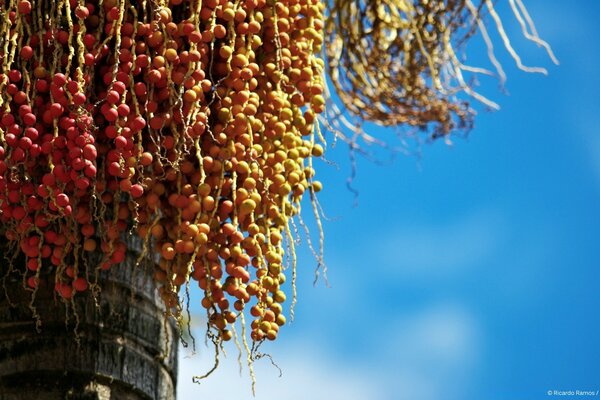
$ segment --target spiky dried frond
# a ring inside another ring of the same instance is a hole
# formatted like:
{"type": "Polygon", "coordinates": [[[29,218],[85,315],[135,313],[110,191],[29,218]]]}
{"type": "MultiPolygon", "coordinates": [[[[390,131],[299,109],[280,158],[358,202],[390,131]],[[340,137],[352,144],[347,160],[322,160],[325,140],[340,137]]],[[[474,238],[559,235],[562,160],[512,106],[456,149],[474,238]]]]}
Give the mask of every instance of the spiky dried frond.
{"type": "MultiPolygon", "coordinates": [[[[361,121],[368,121],[387,126],[402,125],[430,127],[433,137],[443,136],[455,129],[470,127],[474,114],[467,100],[473,98],[492,108],[499,108],[496,104],[476,92],[464,73],[496,75],[502,84],[505,79],[504,71],[496,58],[486,22],[491,19],[505,47],[522,70],[545,73],[545,69],[525,67],[514,50],[491,0],[480,0],[475,4],[469,0],[332,0],[329,4],[328,17],[326,25],[328,66],[332,84],[345,108],[361,121]],[[469,38],[479,33],[487,45],[489,58],[496,71],[464,65],[458,54],[469,38]],[[458,96],[462,92],[468,96],[458,96]]],[[[520,0],[509,0],[513,13],[522,27],[525,37],[546,48],[551,58],[556,61],[548,45],[539,38],[529,14],[520,0]]]]}

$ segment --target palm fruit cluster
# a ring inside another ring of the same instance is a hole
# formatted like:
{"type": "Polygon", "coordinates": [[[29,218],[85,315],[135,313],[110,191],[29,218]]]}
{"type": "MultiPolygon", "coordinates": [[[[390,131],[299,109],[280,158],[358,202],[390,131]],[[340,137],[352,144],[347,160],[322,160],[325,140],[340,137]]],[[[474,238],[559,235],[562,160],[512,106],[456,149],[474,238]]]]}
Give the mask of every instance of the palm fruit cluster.
{"type": "Polygon", "coordinates": [[[154,277],[160,284],[160,295],[172,315],[181,315],[180,289],[193,278],[203,290],[202,306],[208,310],[209,322],[221,341],[232,338],[230,327],[247,307],[252,315],[251,332],[252,340],[275,339],[286,319],[282,310],[286,239],[290,234],[290,219],[299,212],[302,196],[320,190],[310,160],[323,154],[316,116],[324,111],[324,62],[320,55],[323,38],[323,3],[318,0],[162,0],[105,0],[101,2],[78,0],[5,0],[0,6],[0,215],[2,233],[13,250],[9,258],[16,260],[19,253],[27,260],[23,266],[11,262],[10,269],[21,270],[27,285],[34,293],[42,273],[53,275],[57,294],[67,300],[93,285],[95,274],[123,261],[128,250],[124,236],[132,231],[144,241],[146,256],[160,255],[154,277]],[[102,253],[102,262],[90,265],[89,253],[102,253]]]}

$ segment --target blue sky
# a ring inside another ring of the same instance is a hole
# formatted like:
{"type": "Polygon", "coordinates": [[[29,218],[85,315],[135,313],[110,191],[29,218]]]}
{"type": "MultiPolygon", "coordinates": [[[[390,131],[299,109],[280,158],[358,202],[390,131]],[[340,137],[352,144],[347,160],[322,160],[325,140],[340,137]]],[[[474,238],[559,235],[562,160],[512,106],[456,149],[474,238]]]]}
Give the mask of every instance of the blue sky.
{"type": "MultiPolygon", "coordinates": [[[[319,199],[331,220],[324,222],[330,288],[322,283],[312,286],[315,263],[304,242],[299,250],[298,301],[295,321],[281,332],[279,340],[264,347],[283,370],[282,378],[266,359],[256,362],[257,399],[479,400],[546,399],[548,390],[600,390],[600,290],[600,204],[600,44],[600,2],[591,1],[526,0],[541,36],[551,44],[562,65],[554,67],[541,49],[520,39],[520,30],[504,7],[499,9],[509,22],[506,27],[526,64],[548,67],[549,77],[518,71],[505,52],[497,51],[508,74],[507,95],[498,92],[494,81],[483,81],[483,92],[501,105],[501,111],[490,113],[480,108],[475,127],[467,139],[455,139],[451,147],[441,142],[422,145],[421,157],[398,155],[392,163],[381,166],[360,158],[354,185],[359,191],[358,206],[344,184],[350,172],[347,148],[339,144],[326,155],[335,165],[320,164],[317,173],[326,186],[319,199]]],[[[180,399],[203,398],[218,399],[251,398],[247,370],[240,378],[234,346],[215,374],[199,386],[189,383],[191,374],[202,374],[211,367],[212,350],[201,345],[193,357],[182,351],[179,391],[180,399]]],[[[375,131],[380,138],[392,137],[393,133],[382,129],[375,131]]],[[[470,53],[476,62],[484,56],[470,53]]]]}

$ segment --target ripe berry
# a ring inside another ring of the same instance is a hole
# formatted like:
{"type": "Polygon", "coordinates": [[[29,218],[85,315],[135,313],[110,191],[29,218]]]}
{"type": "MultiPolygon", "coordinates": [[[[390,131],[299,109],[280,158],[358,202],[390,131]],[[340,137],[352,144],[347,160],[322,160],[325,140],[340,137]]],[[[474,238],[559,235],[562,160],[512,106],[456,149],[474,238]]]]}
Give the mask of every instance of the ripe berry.
{"type": "Polygon", "coordinates": [[[32,7],[31,3],[27,0],[20,0],[17,6],[18,12],[22,14],[28,14],[31,12],[32,8],[32,7]]]}

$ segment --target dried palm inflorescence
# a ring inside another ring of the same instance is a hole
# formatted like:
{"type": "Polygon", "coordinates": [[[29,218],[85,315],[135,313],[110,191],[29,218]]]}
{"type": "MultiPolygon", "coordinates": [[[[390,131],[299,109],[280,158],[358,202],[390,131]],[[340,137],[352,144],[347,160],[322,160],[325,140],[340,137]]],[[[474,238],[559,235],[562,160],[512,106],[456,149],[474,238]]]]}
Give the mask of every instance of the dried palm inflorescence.
{"type": "MultiPolygon", "coordinates": [[[[328,69],[332,84],[346,110],[360,121],[368,121],[387,126],[405,125],[419,127],[429,127],[433,138],[448,135],[452,130],[470,127],[474,114],[467,100],[456,95],[462,92],[492,108],[499,107],[475,91],[464,73],[495,75],[490,70],[464,65],[458,53],[471,36],[480,33],[487,46],[490,59],[502,84],[505,79],[504,71],[495,56],[487,22],[491,21],[507,49],[519,67],[527,71],[545,73],[545,69],[525,67],[513,48],[491,0],[421,0],[373,0],[367,1],[333,0],[329,3],[326,30],[328,69]]],[[[533,23],[521,0],[509,0],[510,7],[521,26],[525,37],[546,49],[552,60],[557,62],[547,43],[540,39],[533,23]]],[[[340,134],[353,130],[352,124],[346,123],[340,134]]],[[[358,126],[356,133],[362,135],[358,126]]],[[[332,110],[339,115],[334,105],[332,110]]]]}

